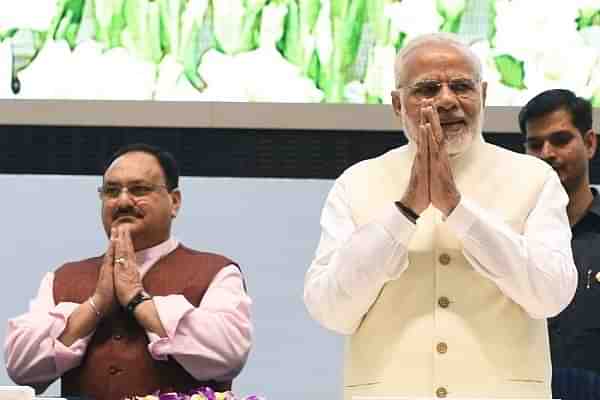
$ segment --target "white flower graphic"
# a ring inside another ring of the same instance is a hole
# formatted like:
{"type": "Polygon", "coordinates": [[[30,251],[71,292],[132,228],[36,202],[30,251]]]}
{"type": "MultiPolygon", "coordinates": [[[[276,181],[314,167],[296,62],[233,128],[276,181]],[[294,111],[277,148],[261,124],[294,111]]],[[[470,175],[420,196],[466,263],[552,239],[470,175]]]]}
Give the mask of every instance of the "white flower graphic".
{"type": "Polygon", "coordinates": [[[313,81],[303,76],[297,67],[285,60],[275,48],[265,47],[253,51],[239,54],[235,56],[226,55],[210,49],[203,57],[198,71],[208,86],[202,93],[202,99],[213,101],[288,102],[320,102],[324,94],[316,88],[313,81]]]}
{"type": "Polygon", "coordinates": [[[201,92],[194,88],[183,73],[183,66],[175,60],[173,56],[169,55],[164,58],[159,66],[158,78],[156,82],[153,99],[155,100],[168,101],[198,101],[203,100],[203,96],[201,92]]]}
{"type": "Polygon", "coordinates": [[[403,32],[407,35],[405,40],[408,41],[419,35],[427,33],[437,32],[443,23],[443,17],[437,12],[436,0],[403,0],[400,2],[396,2],[386,5],[385,10],[385,14],[390,18],[393,32],[403,32]]]}
{"type": "Polygon", "coordinates": [[[587,33],[581,33],[577,31],[578,2],[548,0],[541,8],[538,2],[527,0],[496,0],[496,30],[494,54],[499,55],[507,54],[522,62],[524,69],[524,82],[525,90],[518,90],[519,94],[509,105],[521,105],[541,91],[553,88],[566,88],[585,96],[589,90],[588,83],[595,65],[597,64],[600,53],[591,43],[587,33]]]}
{"type": "Polygon", "coordinates": [[[286,6],[267,5],[263,10],[262,22],[260,34],[260,47],[255,50],[234,55],[222,54],[215,50],[210,50],[203,55],[198,72],[207,85],[206,89],[202,93],[202,98],[209,101],[292,102],[321,102],[324,93],[317,89],[313,81],[303,75],[298,67],[285,59],[276,48],[276,43],[283,34],[283,23],[287,10],[286,6]]]}
{"type": "Polygon", "coordinates": [[[12,58],[10,42],[9,40],[5,40],[0,43],[0,98],[6,99],[15,97],[11,88],[12,80],[12,58]]]}
{"type": "Polygon", "coordinates": [[[21,84],[20,98],[39,99],[84,99],[113,100],[148,100],[152,98],[156,71],[156,65],[134,58],[127,50],[121,48],[115,48],[105,51],[99,43],[91,41],[83,42],[72,51],[65,41],[50,42],[45,45],[29,67],[19,73],[19,77],[21,84]]]}
{"type": "Polygon", "coordinates": [[[58,0],[2,0],[0,7],[0,32],[14,28],[35,30],[38,31],[46,31],[49,27],[52,19],[56,14],[58,10],[58,0]]]}

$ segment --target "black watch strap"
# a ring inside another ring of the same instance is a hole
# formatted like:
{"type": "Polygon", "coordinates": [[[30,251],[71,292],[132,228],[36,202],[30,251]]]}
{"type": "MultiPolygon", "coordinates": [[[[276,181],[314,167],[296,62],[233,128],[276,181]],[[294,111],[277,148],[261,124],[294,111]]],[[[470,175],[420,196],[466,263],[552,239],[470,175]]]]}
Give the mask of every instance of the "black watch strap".
{"type": "Polygon", "coordinates": [[[128,313],[133,314],[134,311],[137,306],[141,303],[147,300],[151,300],[152,296],[142,290],[135,295],[127,305],[125,309],[128,313]]]}
{"type": "Polygon", "coordinates": [[[400,201],[396,201],[395,204],[398,209],[408,218],[414,223],[416,223],[416,222],[420,216],[420,215],[415,212],[410,208],[406,206],[400,201]]]}

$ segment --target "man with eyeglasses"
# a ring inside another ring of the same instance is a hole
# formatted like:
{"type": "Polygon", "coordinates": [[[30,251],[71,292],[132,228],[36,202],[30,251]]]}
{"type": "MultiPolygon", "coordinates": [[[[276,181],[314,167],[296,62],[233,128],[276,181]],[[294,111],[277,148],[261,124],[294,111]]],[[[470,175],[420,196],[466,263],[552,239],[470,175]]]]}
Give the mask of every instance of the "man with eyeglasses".
{"type": "Polygon", "coordinates": [[[336,180],[324,206],[321,220],[322,234],[317,253],[305,277],[304,300],[311,315],[325,327],[347,336],[344,378],[344,398],[388,396],[454,398],[550,398],[550,357],[545,319],[560,312],[572,299],[577,278],[570,247],[570,231],[565,210],[568,199],[555,172],[542,161],[486,143],[481,133],[487,84],[482,81],[481,65],[475,54],[451,34],[428,34],[412,40],[397,55],[395,67],[396,89],[392,92],[393,110],[402,122],[409,144],[352,166],[336,180]]]}
{"type": "Polygon", "coordinates": [[[180,243],[171,235],[171,224],[182,204],[177,163],[170,153],[149,145],[135,144],[120,149],[112,156],[104,173],[100,194],[102,223],[109,240],[105,255],[66,264],[44,277],[37,296],[32,302],[28,313],[8,321],[8,330],[5,343],[5,358],[9,376],[17,383],[33,386],[39,393],[60,376],[62,396],[94,398],[98,400],[116,400],[133,395],[146,395],[159,390],[184,392],[207,385],[216,391],[229,391],[233,377],[238,375],[246,361],[251,343],[250,299],[246,293],[241,272],[237,264],[223,256],[191,250],[180,243]]]}
{"type": "Polygon", "coordinates": [[[526,152],[547,162],[557,173],[569,197],[567,212],[573,236],[571,243],[579,278],[578,288],[571,304],[557,316],[550,319],[548,324],[553,370],[553,397],[569,400],[596,400],[600,394],[600,321],[597,316],[600,303],[600,198],[596,189],[590,186],[589,162],[594,157],[597,146],[597,136],[593,128],[592,107],[590,102],[565,89],[553,89],[541,93],[532,98],[522,109],[519,115],[520,130],[525,136],[526,152]]]}

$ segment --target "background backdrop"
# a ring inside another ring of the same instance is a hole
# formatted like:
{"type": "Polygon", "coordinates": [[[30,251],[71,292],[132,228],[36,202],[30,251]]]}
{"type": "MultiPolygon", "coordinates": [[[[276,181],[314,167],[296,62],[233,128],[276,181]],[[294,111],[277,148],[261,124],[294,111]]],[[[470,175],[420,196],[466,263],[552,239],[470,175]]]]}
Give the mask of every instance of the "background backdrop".
{"type": "Polygon", "coordinates": [[[458,33],[481,58],[485,77],[490,83],[489,106],[521,105],[540,90],[555,87],[568,88],[600,104],[600,3],[596,0],[169,0],[3,0],[0,6],[0,98],[41,99],[240,101],[313,103],[391,103],[389,92],[394,86],[393,65],[396,52],[417,35],[437,31],[458,33]]]}
{"type": "MultiPolygon", "coordinates": [[[[96,192],[102,163],[119,145],[142,141],[160,145],[174,153],[182,168],[183,209],[173,229],[177,237],[192,247],[219,252],[241,262],[254,303],[255,342],[249,361],[234,387],[237,394],[262,394],[272,399],[340,398],[342,338],[325,331],[310,319],[302,303],[303,279],[319,239],[319,214],[332,180],[351,164],[405,143],[388,104],[393,54],[413,35],[440,30],[460,33],[483,60],[484,76],[490,83],[487,114],[484,129],[488,141],[522,152],[522,138],[517,132],[517,106],[547,87],[568,87],[598,104],[600,97],[600,0],[19,0],[0,1],[0,188],[3,194],[3,251],[0,256],[7,277],[0,281],[4,301],[0,307],[0,322],[25,311],[44,273],[65,262],[103,252],[105,245],[99,218],[99,204],[96,192]]],[[[600,164],[597,156],[592,162],[592,181],[600,184],[600,164]]],[[[0,384],[10,384],[4,370],[0,370],[0,384]]],[[[56,384],[47,393],[58,394],[56,384]]]]}

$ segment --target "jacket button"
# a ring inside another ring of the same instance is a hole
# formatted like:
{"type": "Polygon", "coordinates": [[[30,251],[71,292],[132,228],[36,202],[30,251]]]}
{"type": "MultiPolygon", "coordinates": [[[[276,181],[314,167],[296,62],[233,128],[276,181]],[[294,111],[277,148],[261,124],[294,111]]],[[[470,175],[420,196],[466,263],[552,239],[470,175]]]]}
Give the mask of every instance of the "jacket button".
{"type": "Polygon", "coordinates": [[[447,344],[445,342],[441,342],[437,344],[436,349],[439,354],[444,354],[447,352],[448,348],[447,344]]]}
{"type": "Polygon", "coordinates": [[[118,373],[119,371],[119,369],[118,368],[114,366],[110,366],[109,369],[109,374],[114,375],[118,373]]]}
{"type": "Polygon", "coordinates": [[[439,398],[446,398],[448,394],[448,393],[447,389],[444,387],[439,387],[436,391],[436,396],[439,398]]]}
{"type": "Polygon", "coordinates": [[[449,307],[450,303],[450,301],[448,298],[448,297],[443,296],[438,299],[438,304],[441,308],[445,308],[449,307]]]}
{"type": "Polygon", "coordinates": [[[447,253],[444,253],[439,256],[439,261],[441,265],[446,265],[450,264],[451,258],[447,253]]]}

